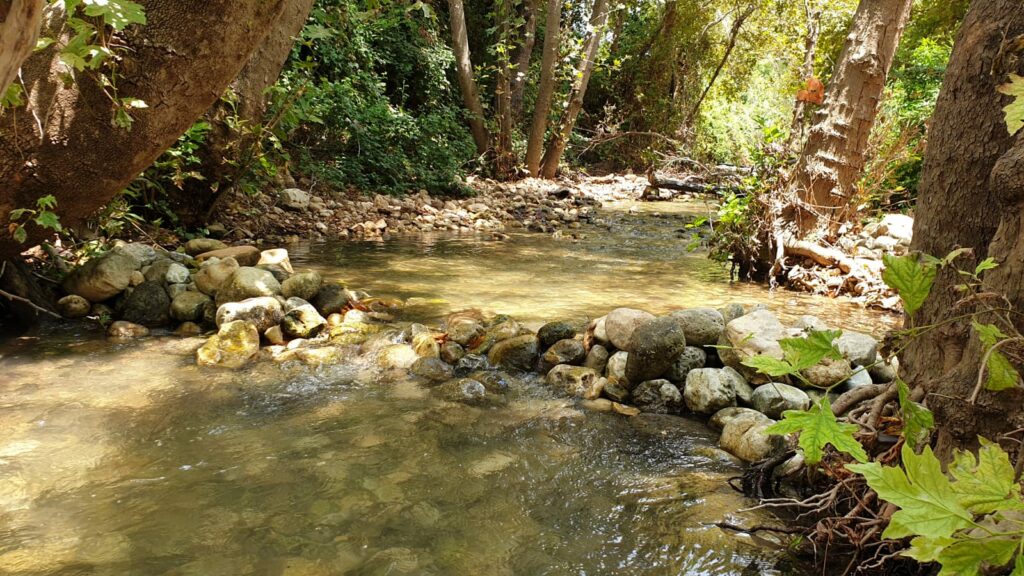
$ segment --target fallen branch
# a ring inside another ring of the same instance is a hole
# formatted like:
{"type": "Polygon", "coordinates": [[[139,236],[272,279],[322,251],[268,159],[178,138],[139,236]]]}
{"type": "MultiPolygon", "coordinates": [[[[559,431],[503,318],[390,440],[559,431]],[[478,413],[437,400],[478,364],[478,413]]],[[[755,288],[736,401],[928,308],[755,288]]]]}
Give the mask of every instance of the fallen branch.
{"type": "Polygon", "coordinates": [[[786,255],[808,258],[820,265],[839,268],[842,272],[847,273],[854,269],[854,261],[840,250],[826,247],[807,241],[790,238],[784,241],[784,250],[786,255]]]}
{"type": "MultiPolygon", "coordinates": [[[[37,305],[28,299],[8,292],[0,289],[0,295],[12,301],[16,301],[27,305],[38,312],[41,312],[57,319],[62,320],[61,316],[51,311],[37,305]]],[[[0,277],[2,277],[6,270],[6,266],[7,262],[5,260],[0,266],[0,277]]]]}

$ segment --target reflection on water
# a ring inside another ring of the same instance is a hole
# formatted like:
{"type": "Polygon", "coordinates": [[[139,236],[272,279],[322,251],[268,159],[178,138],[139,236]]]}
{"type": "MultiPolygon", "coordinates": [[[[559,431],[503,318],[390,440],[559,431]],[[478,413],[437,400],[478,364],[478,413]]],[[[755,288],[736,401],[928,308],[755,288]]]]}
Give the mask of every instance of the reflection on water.
{"type": "MultiPolygon", "coordinates": [[[[160,337],[124,344],[110,344],[98,334],[61,330],[0,344],[0,573],[23,575],[310,575],[767,574],[796,573],[780,565],[778,553],[708,525],[714,521],[762,522],[766,519],[735,511],[750,504],[725,484],[739,469],[713,449],[716,434],[690,421],[584,412],[531,377],[517,379],[502,404],[476,407],[444,402],[402,376],[383,374],[359,360],[336,366],[262,365],[239,372],[200,370],[192,362],[197,340],[160,337]]],[[[661,311],[676,306],[762,301],[787,314],[815,313],[837,324],[874,327],[880,318],[834,302],[726,284],[725,271],[683,250],[672,234],[677,221],[650,217],[627,229],[624,214],[611,215],[612,227],[574,244],[521,234],[506,242],[454,238],[314,246],[294,251],[296,264],[318,266],[375,294],[445,298],[449,307],[474,306],[512,314],[535,323],[554,317],[598,314],[621,304],[661,311]]],[[[442,313],[437,306],[421,309],[423,318],[442,313]]]]}

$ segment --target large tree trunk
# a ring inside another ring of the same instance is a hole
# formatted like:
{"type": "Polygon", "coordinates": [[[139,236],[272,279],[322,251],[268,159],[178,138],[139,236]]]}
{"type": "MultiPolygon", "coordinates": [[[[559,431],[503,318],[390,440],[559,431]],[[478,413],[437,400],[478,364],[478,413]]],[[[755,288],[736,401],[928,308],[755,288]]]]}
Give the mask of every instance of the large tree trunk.
{"type": "Polygon", "coordinates": [[[189,179],[182,188],[168,190],[172,206],[185,226],[197,226],[203,223],[216,208],[217,201],[229,191],[252,165],[254,155],[261,153],[261,130],[267,105],[266,90],[276,82],[307,19],[315,0],[287,0],[284,9],[273,24],[266,38],[252,55],[230,87],[235,96],[234,107],[220,99],[206,112],[205,118],[212,126],[199,153],[202,164],[196,170],[203,176],[203,180],[189,179]]]}
{"type": "MultiPolygon", "coordinates": [[[[64,226],[79,227],[164,152],[220,95],[238,73],[284,7],[285,0],[209,0],[185,4],[148,0],[141,2],[147,13],[148,24],[122,33],[117,70],[117,97],[143,100],[149,107],[131,111],[135,122],[130,130],[111,127],[114,106],[107,90],[89,74],[79,74],[76,82],[68,85],[56,46],[31,56],[22,68],[29,89],[27,107],[8,112],[0,121],[0,211],[0,221],[15,207],[34,207],[37,199],[50,193],[57,199],[57,212],[64,226]]],[[[0,244],[0,258],[16,256],[22,247],[7,236],[0,244]]],[[[29,226],[30,241],[42,238],[46,230],[29,226]]]]}
{"type": "Polygon", "coordinates": [[[876,116],[888,73],[911,8],[912,0],[861,0],[828,89],[824,106],[817,114],[817,122],[811,129],[800,159],[793,175],[793,182],[802,205],[796,216],[801,233],[805,234],[840,220],[854,193],[854,186],[863,168],[868,138],[876,116]]]}
{"type": "Polygon", "coordinates": [[[24,60],[32,53],[37,39],[45,0],[8,0],[0,2],[0,98],[4,95],[15,78],[24,60]]]}
{"type": "Polygon", "coordinates": [[[527,169],[530,175],[534,177],[539,175],[544,143],[544,138],[548,125],[555,82],[555,74],[559,51],[562,0],[548,0],[543,52],[537,98],[533,115],[526,154],[527,169]]]}
{"type": "Polygon", "coordinates": [[[498,120],[498,132],[495,144],[495,172],[498,179],[503,180],[511,176],[515,167],[515,156],[512,147],[513,112],[512,105],[512,80],[511,76],[514,72],[508,47],[512,32],[512,13],[510,0],[499,0],[496,10],[497,27],[499,31],[497,67],[497,78],[495,94],[498,120]]]}
{"type": "Polygon", "coordinates": [[[586,44],[585,52],[575,75],[577,79],[570,92],[568,106],[561,116],[558,128],[549,144],[542,160],[541,175],[546,178],[555,178],[561,159],[575,125],[578,114],[582,110],[584,98],[591,75],[594,69],[599,48],[603,39],[608,16],[608,0],[595,0],[590,21],[591,31],[586,44]]]}
{"type": "MultiPolygon", "coordinates": [[[[814,78],[814,66],[820,32],[820,22],[822,11],[819,7],[806,6],[807,31],[805,41],[804,61],[800,71],[801,79],[807,81],[814,78]]],[[[803,99],[798,98],[795,103],[791,128],[787,146],[788,150],[795,150],[804,144],[807,102],[803,99]]]]}
{"type": "MultiPolygon", "coordinates": [[[[974,0],[962,25],[936,106],[923,167],[912,249],[942,257],[957,247],[971,248],[976,256],[956,262],[960,267],[973,269],[974,263],[990,255],[1000,266],[986,273],[984,290],[1005,296],[1017,312],[1024,308],[1024,135],[1010,136],[1001,110],[1008,99],[995,91],[1011,72],[1024,73],[1022,54],[1004,50],[1007,44],[1024,33],[1020,0],[974,0]]],[[[936,416],[939,452],[947,458],[952,448],[975,446],[979,434],[996,441],[1001,434],[1024,426],[1024,394],[1020,388],[999,392],[983,392],[974,405],[968,401],[976,385],[982,350],[967,321],[957,321],[914,338],[901,357],[907,381],[926,390],[928,403],[936,416]]],[[[955,288],[965,280],[953,271],[941,271],[924,306],[908,322],[908,326],[933,326],[972,309],[956,306],[963,294],[955,288]]],[[[1024,321],[1013,315],[1017,330],[1024,331],[1024,321]]]]}
{"type": "Polygon", "coordinates": [[[525,87],[536,39],[537,15],[540,5],[540,0],[527,0],[525,4],[525,21],[523,25],[521,42],[515,60],[515,69],[512,84],[512,102],[511,102],[513,121],[518,122],[522,117],[524,94],[525,87]]]}
{"type": "Polygon", "coordinates": [[[484,121],[484,114],[475,80],[473,67],[471,59],[463,4],[462,0],[449,0],[450,23],[452,38],[452,45],[456,60],[456,69],[461,92],[464,104],[470,115],[468,120],[478,154],[483,154],[487,152],[489,136],[484,121]]]}

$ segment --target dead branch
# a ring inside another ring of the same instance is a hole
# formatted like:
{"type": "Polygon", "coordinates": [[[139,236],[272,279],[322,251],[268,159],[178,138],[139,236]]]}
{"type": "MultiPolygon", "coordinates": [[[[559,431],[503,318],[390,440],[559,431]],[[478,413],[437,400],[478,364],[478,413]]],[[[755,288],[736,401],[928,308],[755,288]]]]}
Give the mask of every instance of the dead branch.
{"type": "Polygon", "coordinates": [[[849,410],[861,402],[873,398],[886,391],[890,384],[874,384],[870,385],[857,387],[841,395],[832,405],[833,414],[838,417],[843,415],[849,410]]]}

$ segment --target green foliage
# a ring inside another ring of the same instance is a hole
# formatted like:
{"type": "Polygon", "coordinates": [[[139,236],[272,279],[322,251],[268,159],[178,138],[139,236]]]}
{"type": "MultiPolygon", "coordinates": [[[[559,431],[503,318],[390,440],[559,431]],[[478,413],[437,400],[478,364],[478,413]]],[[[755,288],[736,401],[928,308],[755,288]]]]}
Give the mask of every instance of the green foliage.
{"type": "Polygon", "coordinates": [[[1004,334],[993,324],[982,324],[973,319],[972,325],[985,349],[984,357],[987,358],[985,368],[987,374],[986,389],[994,391],[1004,390],[1016,387],[1020,379],[1020,376],[1007,357],[995,347],[1001,342],[1011,338],[1004,334]]]}
{"type": "Polygon", "coordinates": [[[937,272],[937,266],[933,263],[922,259],[915,255],[907,255],[899,257],[886,254],[882,257],[885,267],[882,274],[883,281],[890,287],[897,291],[907,314],[911,317],[921,307],[928,296],[934,283],[937,272]]]}
{"type": "Polygon", "coordinates": [[[799,445],[803,451],[806,462],[811,465],[816,465],[821,461],[826,446],[830,445],[841,452],[848,454],[859,462],[867,462],[868,456],[863,447],[853,435],[860,429],[856,424],[839,423],[834,415],[826,397],[823,397],[807,411],[791,410],[784,412],[783,419],[767,428],[767,434],[782,435],[799,432],[799,445]]]}
{"type": "Polygon", "coordinates": [[[1008,456],[998,445],[981,438],[981,447],[976,456],[968,452],[957,452],[948,470],[952,479],[944,474],[940,463],[928,446],[919,456],[908,443],[904,445],[901,453],[903,468],[872,463],[850,464],[847,469],[862,475],[878,496],[900,508],[892,517],[882,537],[891,538],[913,537],[910,548],[903,554],[922,562],[937,562],[942,565],[941,575],[976,575],[984,566],[1001,567],[1013,562],[1015,574],[1024,568],[1019,551],[1024,549],[1024,526],[1019,513],[1024,510],[1024,499],[1008,456]]]}
{"type": "Polygon", "coordinates": [[[32,222],[43,228],[59,232],[63,230],[55,210],[57,206],[56,198],[51,195],[46,195],[37,199],[35,208],[18,208],[10,211],[8,231],[16,242],[23,243],[27,240],[28,234],[24,224],[32,222]]]}
{"type": "Polygon", "coordinates": [[[908,385],[900,379],[897,379],[897,388],[900,411],[904,424],[902,433],[908,445],[915,446],[926,439],[934,425],[934,417],[931,411],[910,399],[910,391],[908,385]]]}
{"type": "Polygon", "coordinates": [[[801,371],[816,365],[826,358],[841,359],[842,355],[833,343],[841,335],[841,331],[812,331],[806,338],[788,338],[778,341],[785,357],[781,360],[765,355],[756,356],[744,359],[742,363],[772,377],[792,376],[802,380],[801,371]]]}
{"type": "Polygon", "coordinates": [[[1013,98],[1011,102],[1004,107],[1005,119],[1009,133],[1012,135],[1017,133],[1024,125],[1024,77],[1014,74],[1009,74],[1009,82],[998,87],[998,91],[1013,98]]]}

